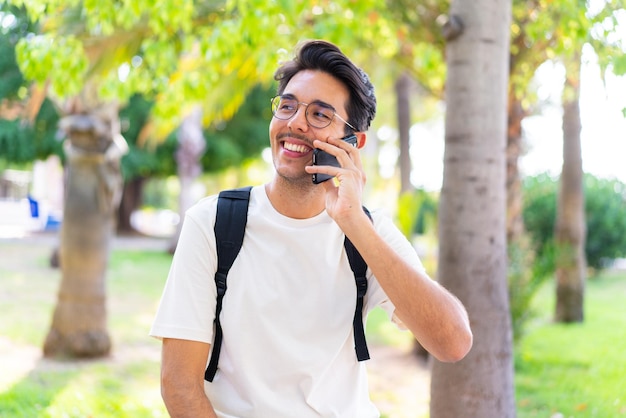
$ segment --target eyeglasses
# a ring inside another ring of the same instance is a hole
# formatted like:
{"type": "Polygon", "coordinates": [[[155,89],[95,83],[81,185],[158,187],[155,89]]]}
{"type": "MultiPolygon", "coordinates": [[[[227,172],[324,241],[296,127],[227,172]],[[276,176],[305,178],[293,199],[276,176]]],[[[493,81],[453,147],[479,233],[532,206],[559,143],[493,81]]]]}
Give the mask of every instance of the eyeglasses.
{"type": "Polygon", "coordinates": [[[271,107],[274,117],[281,120],[290,120],[297,112],[300,105],[305,105],[305,115],[307,122],[311,127],[318,128],[324,128],[330,125],[335,116],[356,132],[357,129],[336,113],[335,109],[331,106],[325,103],[317,101],[309,104],[302,102],[298,102],[295,98],[284,95],[277,95],[271,99],[271,107]]]}

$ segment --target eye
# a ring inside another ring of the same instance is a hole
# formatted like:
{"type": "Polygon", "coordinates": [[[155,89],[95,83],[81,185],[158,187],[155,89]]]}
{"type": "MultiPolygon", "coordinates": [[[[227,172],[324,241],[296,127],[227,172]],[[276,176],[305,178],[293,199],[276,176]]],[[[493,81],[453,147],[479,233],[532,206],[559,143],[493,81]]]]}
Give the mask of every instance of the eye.
{"type": "Polygon", "coordinates": [[[291,111],[295,109],[296,107],[296,103],[294,100],[282,99],[279,104],[278,109],[284,111],[291,111]]]}
{"type": "Polygon", "coordinates": [[[312,104],[309,109],[311,116],[320,121],[329,122],[334,117],[334,112],[330,109],[316,104],[312,104]]]}

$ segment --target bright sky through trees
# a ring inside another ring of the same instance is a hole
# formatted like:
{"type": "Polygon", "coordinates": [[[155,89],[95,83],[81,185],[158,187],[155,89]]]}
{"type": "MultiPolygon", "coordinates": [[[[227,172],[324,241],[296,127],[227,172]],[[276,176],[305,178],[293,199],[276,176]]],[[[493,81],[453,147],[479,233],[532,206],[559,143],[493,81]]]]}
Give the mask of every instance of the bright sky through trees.
{"type": "MultiPolygon", "coordinates": [[[[617,77],[611,74],[607,74],[605,87],[602,81],[594,52],[586,47],[583,51],[583,62],[581,88],[582,150],[584,171],[600,177],[617,178],[626,183],[626,165],[624,161],[626,154],[626,118],[622,112],[626,105],[626,77],[617,77]]],[[[526,142],[529,146],[528,153],[520,161],[524,174],[534,174],[544,171],[549,171],[556,175],[560,173],[562,161],[561,155],[562,141],[560,98],[564,74],[562,67],[545,65],[539,75],[543,80],[544,91],[550,93],[556,106],[544,109],[543,115],[530,118],[524,126],[527,131],[526,142]]]]}
{"type": "MultiPolygon", "coordinates": [[[[596,57],[591,48],[584,48],[581,91],[581,102],[583,167],[585,171],[599,177],[614,178],[626,183],[626,116],[621,112],[626,106],[626,76],[618,77],[607,73],[606,86],[602,82],[596,57]]],[[[545,104],[540,114],[526,118],[523,123],[526,152],[520,160],[522,175],[533,175],[547,171],[556,176],[560,174],[562,162],[562,123],[561,94],[563,85],[564,71],[563,66],[546,63],[539,68],[536,76],[539,100],[545,104]]],[[[441,121],[415,125],[411,131],[412,143],[416,145],[411,150],[413,165],[412,181],[414,185],[431,190],[440,190],[443,171],[443,118],[441,121]]]]}

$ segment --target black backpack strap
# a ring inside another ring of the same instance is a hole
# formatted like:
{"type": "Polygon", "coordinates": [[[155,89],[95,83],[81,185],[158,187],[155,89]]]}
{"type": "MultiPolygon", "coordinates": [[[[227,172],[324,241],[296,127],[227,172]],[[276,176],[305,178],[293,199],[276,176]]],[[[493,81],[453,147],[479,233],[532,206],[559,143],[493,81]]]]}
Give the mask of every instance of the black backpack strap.
{"type": "MultiPolygon", "coordinates": [[[[363,307],[364,297],[366,294],[368,285],[366,275],[367,265],[360,254],[348,238],[346,237],[344,241],[344,245],[350,266],[354,274],[357,292],[356,307],[353,322],[353,328],[355,343],[355,349],[358,361],[362,361],[370,359],[370,357],[366,342],[363,321],[363,307]]],[[[371,220],[371,214],[364,206],[363,209],[371,220]]]]}
{"type": "Polygon", "coordinates": [[[238,189],[221,191],[218,198],[216,217],[214,229],[216,241],[216,248],[218,265],[215,280],[217,291],[215,319],[215,333],[210,362],[205,372],[205,380],[212,382],[216,373],[221,349],[222,337],[222,329],[220,319],[223,299],[227,288],[227,275],[242,246],[247,220],[248,205],[249,204],[251,186],[238,189]]]}

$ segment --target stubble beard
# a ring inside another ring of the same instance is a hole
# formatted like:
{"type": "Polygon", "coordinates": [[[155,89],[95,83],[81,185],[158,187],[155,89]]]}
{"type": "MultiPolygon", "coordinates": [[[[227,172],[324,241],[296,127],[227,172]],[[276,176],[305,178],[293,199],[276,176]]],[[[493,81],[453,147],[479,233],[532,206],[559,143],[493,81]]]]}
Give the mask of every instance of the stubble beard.
{"type": "Polygon", "coordinates": [[[293,166],[289,167],[281,167],[278,160],[274,160],[275,177],[274,182],[288,193],[296,193],[300,196],[304,196],[314,192],[319,192],[319,188],[312,181],[312,174],[306,173],[302,167],[301,171],[293,168],[293,166]]]}
{"type": "Polygon", "coordinates": [[[300,193],[307,192],[314,190],[316,185],[312,181],[312,175],[305,172],[305,173],[296,176],[292,175],[287,175],[276,169],[276,179],[279,184],[284,187],[291,192],[296,192],[300,193]]]}

